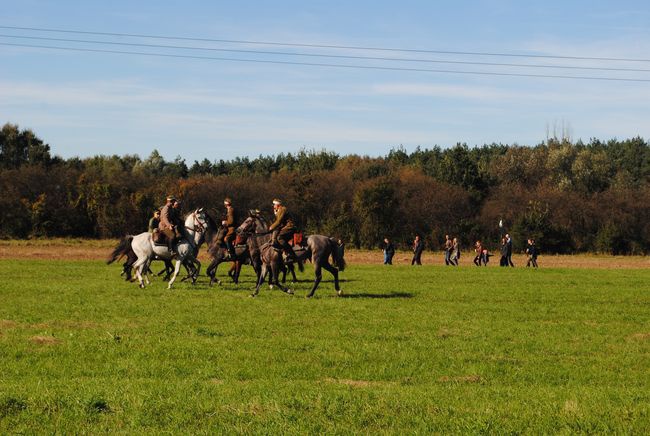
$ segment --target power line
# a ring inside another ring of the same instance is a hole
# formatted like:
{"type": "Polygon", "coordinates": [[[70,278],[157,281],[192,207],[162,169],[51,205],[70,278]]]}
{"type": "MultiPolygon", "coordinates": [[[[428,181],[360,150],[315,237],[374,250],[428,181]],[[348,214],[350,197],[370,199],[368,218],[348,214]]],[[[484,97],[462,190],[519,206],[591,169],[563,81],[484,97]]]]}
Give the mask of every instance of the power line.
{"type": "Polygon", "coordinates": [[[322,44],[294,43],[247,40],[220,39],[154,35],[106,32],[99,32],[45,28],[9,26],[0,26],[1,29],[24,30],[46,32],[111,36],[132,37],[171,40],[177,40],[244,44],[301,47],[355,50],[398,52],[440,54],[478,56],[511,57],[556,59],[587,60],[627,62],[650,62],[650,59],[632,58],[600,57],[523,54],[495,52],[457,51],[395,48],[364,46],[357,46],[322,44]]]}
{"type": "Polygon", "coordinates": [[[5,38],[26,39],[65,42],[111,45],[137,47],[175,49],[199,51],[209,51],[254,54],[272,55],[327,58],[336,59],[369,60],[380,61],[448,64],[483,66],[499,66],[529,68],[563,69],[576,70],[605,71],[630,72],[650,72],[650,69],[621,68],[613,67],[588,67],[561,65],[522,64],[510,63],[486,62],[454,61],[431,59],[403,58],[379,57],[344,55],[338,55],[314,53],[269,51],[205,47],[170,45],[136,43],[109,41],[60,38],[32,36],[0,34],[0,37],[5,38]]]}
{"type": "Polygon", "coordinates": [[[515,73],[497,72],[488,72],[453,70],[412,68],[378,66],[337,64],[317,63],[271,60],[215,57],[189,55],[125,51],[98,49],[52,46],[48,46],[27,44],[7,43],[0,42],[0,45],[70,51],[119,54],[160,57],[241,62],[269,64],[309,66],[339,68],[373,70],[416,72],[440,73],[474,75],[518,77],[562,79],[631,82],[650,82],[650,79],[617,78],[611,77],[577,76],[515,73]]]}

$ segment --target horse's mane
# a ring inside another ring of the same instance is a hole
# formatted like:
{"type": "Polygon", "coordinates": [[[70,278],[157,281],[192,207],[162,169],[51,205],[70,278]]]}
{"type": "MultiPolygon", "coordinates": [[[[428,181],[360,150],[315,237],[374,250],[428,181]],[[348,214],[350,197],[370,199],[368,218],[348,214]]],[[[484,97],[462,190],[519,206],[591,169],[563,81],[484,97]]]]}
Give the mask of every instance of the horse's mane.
{"type": "Polygon", "coordinates": [[[211,215],[206,209],[205,212],[206,220],[208,223],[208,227],[210,227],[215,230],[219,228],[219,227],[216,222],[211,215]]]}
{"type": "Polygon", "coordinates": [[[261,222],[266,229],[268,229],[269,225],[268,222],[262,213],[260,213],[256,215],[256,218],[261,221],[261,222]]]}

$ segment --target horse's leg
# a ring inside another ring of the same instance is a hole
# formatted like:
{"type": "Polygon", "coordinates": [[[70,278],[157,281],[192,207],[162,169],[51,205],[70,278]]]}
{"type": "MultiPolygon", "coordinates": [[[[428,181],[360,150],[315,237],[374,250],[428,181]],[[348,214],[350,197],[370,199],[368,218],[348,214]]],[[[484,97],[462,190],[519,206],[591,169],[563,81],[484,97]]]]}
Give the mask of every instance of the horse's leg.
{"type": "Polygon", "coordinates": [[[237,260],[238,261],[235,261],[231,267],[232,273],[231,277],[235,284],[238,285],[239,273],[239,272],[241,268],[241,261],[237,260]]]}
{"type": "Polygon", "coordinates": [[[152,260],[150,259],[148,259],[142,269],[143,270],[143,274],[146,285],[149,285],[151,282],[149,278],[150,267],[152,262],[152,260]]]}
{"type": "Polygon", "coordinates": [[[210,281],[209,285],[212,286],[215,281],[218,281],[218,285],[221,282],[216,279],[216,268],[218,265],[218,260],[213,258],[210,264],[207,268],[206,271],[206,275],[210,277],[210,281]]]}
{"type": "Polygon", "coordinates": [[[140,288],[144,288],[145,286],[141,270],[142,270],[142,268],[146,263],[147,259],[145,258],[141,259],[139,258],[133,266],[139,285],[140,288]]]}
{"type": "Polygon", "coordinates": [[[173,275],[168,285],[168,289],[171,289],[174,282],[180,270],[181,264],[182,263],[181,259],[177,259],[173,275]]]}
{"type": "Polygon", "coordinates": [[[282,273],[282,277],[281,281],[283,284],[286,283],[286,276],[288,267],[292,264],[286,264],[288,265],[283,265],[281,268],[282,273]]]}
{"type": "Polygon", "coordinates": [[[194,266],[194,272],[192,275],[192,284],[194,285],[196,282],[200,273],[201,265],[200,261],[195,258],[191,260],[194,266]]]}
{"type": "Polygon", "coordinates": [[[314,264],[315,279],[313,285],[313,286],[310,292],[307,296],[307,298],[312,298],[319,284],[322,279],[322,272],[321,268],[320,261],[315,261],[314,264]]]}
{"type": "Polygon", "coordinates": [[[270,280],[275,284],[284,292],[288,294],[293,294],[292,290],[286,287],[279,281],[280,271],[285,266],[280,262],[273,262],[271,266],[271,276],[270,280]]]}
{"type": "Polygon", "coordinates": [[[291,273],[293,278],[293,282],[296,283],[297,281],[297,277],[295,272],[295,268],[293,264],[289,264],[289,270],[291,273]]]}
{"type": "Polygon", "coordinates": [[[337,295],[340,296],[341,294],[341,290],[339,284],[338,272],[339,272],[337,268],[333,266],[328,262],[323,263],[323,268],[330,272],[334,277],[335,289],[337,291],[337,295]]]}
{"type": "Polygon", "coordinates": [[[260,273],[257,282],[256,288],[253,294],[251,294],[251,297],[255,297],[259,294],[259,290],[263,282],[264,282],[267,271],[267,265],[263,263],[261,266],[260,273]]]}

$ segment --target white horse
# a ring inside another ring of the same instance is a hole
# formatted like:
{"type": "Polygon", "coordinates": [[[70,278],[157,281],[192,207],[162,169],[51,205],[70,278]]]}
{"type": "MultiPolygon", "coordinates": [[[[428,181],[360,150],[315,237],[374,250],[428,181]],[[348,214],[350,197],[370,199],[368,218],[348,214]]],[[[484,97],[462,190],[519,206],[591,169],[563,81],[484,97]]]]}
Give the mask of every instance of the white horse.
{"type": "Polygon", "coordinates": [[[204,233],[208,224],[205,212],[202,207],[187,215],[182,232],[184,237],[178,241],[177,246],[176,254],[172,254],[166,245],[157,245],[153,243],[152,237],[151,233],[147,232],[142,233],[133,237],[131,244],[132,248],[138,259],[133,266],[141,288],[150,283],[147,272],[150,263],[155,257],[165,260],[176,260],[175,269],[171,278],[168,284],[170,290],[179,272],[181,264],[187,259],[191,260],[199,265],[194,280],[198,274],[201,265],[197,258],[198,250],[203,241],[204,233]]]}

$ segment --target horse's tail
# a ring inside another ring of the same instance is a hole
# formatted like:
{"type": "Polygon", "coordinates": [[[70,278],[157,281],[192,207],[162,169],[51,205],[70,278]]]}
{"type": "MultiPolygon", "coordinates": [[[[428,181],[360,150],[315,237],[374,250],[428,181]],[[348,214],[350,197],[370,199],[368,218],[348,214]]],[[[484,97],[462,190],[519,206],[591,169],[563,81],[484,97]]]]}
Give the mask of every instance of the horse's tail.
{"type": "Polygon", "coordinates": [[[340,271],[344,271],[346,264],[344,257],[344,245],[338,243],[334,238],[329,238],[332,253],[332,257],[334,262],[336,266],[340,271]]]}
{"type": "Polygon", "coordinates": [[[131,243],[133,239],[133,235],[128,235],[122,238],[105,263],[110,264],[114,262],[123,256],[128,254],[131,249],[131,243]]]}

